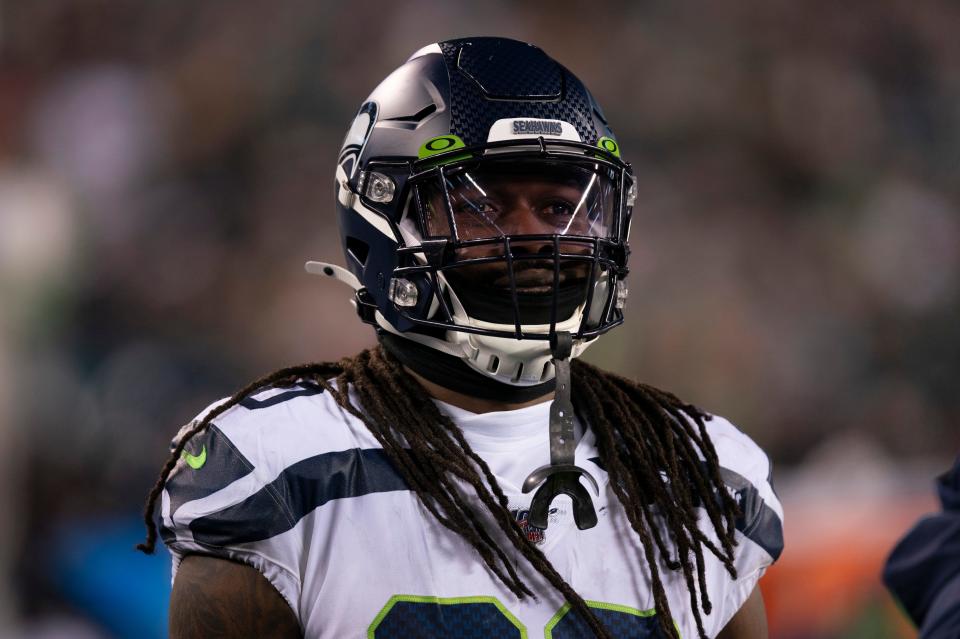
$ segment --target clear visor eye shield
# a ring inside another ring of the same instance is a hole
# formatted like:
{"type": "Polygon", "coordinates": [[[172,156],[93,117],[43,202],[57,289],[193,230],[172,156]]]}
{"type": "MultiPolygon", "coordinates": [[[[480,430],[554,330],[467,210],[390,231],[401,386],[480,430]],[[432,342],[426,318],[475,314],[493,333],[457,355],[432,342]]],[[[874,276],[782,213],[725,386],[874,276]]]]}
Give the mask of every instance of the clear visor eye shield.
{"type": "Polygon", "coordinates": [[[591,339],[621,323],[626,291],[627,232],[636,188],[628,165],[604,150],[577,142],[540,140],[524,144],[514,141],[450,150],[401,167],[386,161],[370,161],[358,184],[361,203],[377,208],[378,200],[397,198],[405,204],[395,230],[402,241],[397,250],[397,262],[388,281],[388,295],[398,317],[416,326],[526,340],[548,340],[559,330],[570,332],[576,340],[591,339]],[[576,312],[577,323],[569,322],[576,312]]]}

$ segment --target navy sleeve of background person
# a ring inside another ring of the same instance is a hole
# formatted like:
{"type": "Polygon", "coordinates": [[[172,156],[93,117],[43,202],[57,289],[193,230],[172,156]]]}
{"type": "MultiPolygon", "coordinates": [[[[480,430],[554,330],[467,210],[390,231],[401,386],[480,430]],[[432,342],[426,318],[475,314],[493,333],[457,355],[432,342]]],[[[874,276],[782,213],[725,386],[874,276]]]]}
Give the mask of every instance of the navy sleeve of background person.
{"type": "Polygon", "coordinates": [[[896,546],[888,559],[883,576],[885,583],[920,629],[920,639],[955,639],[960,636],[960,457],[951,470],[938,479],[937,486],[943,508],[942,512],[922,518],[896,546]]]}

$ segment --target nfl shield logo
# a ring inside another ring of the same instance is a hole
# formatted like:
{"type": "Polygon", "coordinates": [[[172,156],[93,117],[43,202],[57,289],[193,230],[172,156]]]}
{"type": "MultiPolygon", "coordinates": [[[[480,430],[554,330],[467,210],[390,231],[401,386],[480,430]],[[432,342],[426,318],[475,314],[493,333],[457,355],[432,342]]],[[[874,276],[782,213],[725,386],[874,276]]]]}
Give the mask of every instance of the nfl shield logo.
{"type": "Polygon", "coordinates": [[[517,522],[529,541],[538,545],[543,543],[545,539],[545,530],[531,525],[528,520],[529,509],[518,509],[512,511],[517,522]]]}

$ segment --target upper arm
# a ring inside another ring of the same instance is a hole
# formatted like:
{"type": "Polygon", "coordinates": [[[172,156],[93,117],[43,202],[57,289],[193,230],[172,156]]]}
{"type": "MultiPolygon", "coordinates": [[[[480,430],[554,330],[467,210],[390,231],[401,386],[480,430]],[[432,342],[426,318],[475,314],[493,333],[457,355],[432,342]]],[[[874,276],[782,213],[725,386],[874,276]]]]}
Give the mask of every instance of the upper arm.
{"type": "Polygon", "coordinates": [[[274,637],[278,639],[298,639],[302,636],[298,621],[289,605],[264,576],[250,566],[209,556],[187,555],[181,562],[174,581],[170,607],[170,639],[258,637],[274,637]]]}
{"type": "MultiPolygon", "coordinates": [[[[249,607],[248,600],[255,596],[258,607],[275,600],[285,605],[284,613],[299,621],[302,582],[298,570],[303,544],[298,531],[291,531],[290,504],[281,499],[290,491],[272,487],[270,482],[284,471],[289,450],[281,450],[257,439],[261,424],[249,421],[259,413],[241,408],[237,411],[227,412],[190,440],[185,449],[189,457],[179,459],[166,482],[160,506],[161,534],[170,551],[178,560],[174,579],[173,610],[178,614],[194,615],[195,600],[213,594],[210,582],[216,582],[216,599],[202,604],[216,610],[222,600],[235,607],[249,607]]],[[[210,613],[198,608],[200,617],[186,616],[184,622],[204,620],[210,613]]]]}
{"type": "Polygon", "coordinates": [[[767,639],[768,634],[766,614],[762,594],[758,585],[741,607],[720,633],[716,639],[767,639]]]}

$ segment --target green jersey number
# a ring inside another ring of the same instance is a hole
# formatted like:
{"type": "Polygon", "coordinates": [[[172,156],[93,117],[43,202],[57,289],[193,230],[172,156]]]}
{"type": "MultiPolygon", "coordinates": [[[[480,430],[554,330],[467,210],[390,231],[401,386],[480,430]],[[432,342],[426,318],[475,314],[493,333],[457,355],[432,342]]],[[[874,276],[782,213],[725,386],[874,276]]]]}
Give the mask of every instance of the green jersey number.
{"type": "MultiPolygon", "coordinates": [[[[453,637],[468,639],[529,639],[526,627],[495,597],[472,597],[446,598],[406,595],[396,595],[390,599],[371,624],[368,631],[368,639],[448,639],[453,637]]],[[[612,635],[618,639],[664,639],[654,610],[643,611],[624,606],[588,600],[590,607],[612,635]]],[[[594,637],[586,623],[571,611],[569,604],[565,604],[544,628],[544,639],[586,639],[594,637]]]]}

